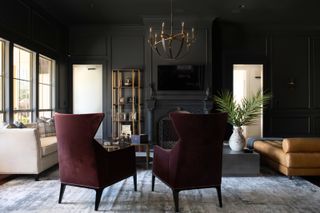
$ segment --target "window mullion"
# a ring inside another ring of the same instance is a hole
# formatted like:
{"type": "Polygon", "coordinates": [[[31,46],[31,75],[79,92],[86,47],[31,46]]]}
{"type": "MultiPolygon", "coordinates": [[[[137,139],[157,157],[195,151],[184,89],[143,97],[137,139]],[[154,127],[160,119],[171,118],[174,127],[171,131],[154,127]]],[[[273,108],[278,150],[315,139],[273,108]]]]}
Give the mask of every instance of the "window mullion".
{"type": "Polygon", "coordinates": [[[53,82],[54,80],[53,75],[54,69],[54,60],[53,60],[49,58],[41,55],[39,58],[39,68],[37,77],[38,79],[37,87],[38,89],[38,109],[39,115],[44,116],[52,116],[53,110],[53,102],[54,104],[53,95],[53,82]]]}
{"type": "Polygon", "coordinates": [[[31,78],[33,91],[32,94],[32,98],[33,102],[32,107],[34,110],[33,117],[33,121],[37,121],[36,120],[39,114],[38,110],[39,108],[38,102],[39,96],[38,86],[37,88],[39,77],[38,79],[39,69],[39,53],[34,53],[33,55],[35,60],[33,60],[33,70],[31,78]]]}
{"type": "Polygon", "coordinates": [[[8,55],[7,56],[7,61],[6,74],[6,92],[5,97],[7,98],[5,99],[6,105],[6,120],[9,122],[13,122],[14,115],[13,110],[14,97],[13,96],[13,80],[14,62],[13,58],[14,50],[14,45],[12,42],[8,42],[7,47],[8,47],[7,50],[8,55]]]}
{"type": "Polygon", "coordinates": [[[33,97],[34,99],[34,87],[33,78],[35,66],[35,53],[31,51],[20,47],[14,44],[13,49],[11,56],[12,56],[12,67],[10,73],[11,73],[10,80],[12,89],[10,93],[13,98],[11,104],[12,112],[12,116],[11,123],[15,119],[19,121],[26,122],[32,122],[34,119],[34,111],[35,107],[33,97]],[[14,77],[14,70],[16,71],[16,75],[14,77]]]}

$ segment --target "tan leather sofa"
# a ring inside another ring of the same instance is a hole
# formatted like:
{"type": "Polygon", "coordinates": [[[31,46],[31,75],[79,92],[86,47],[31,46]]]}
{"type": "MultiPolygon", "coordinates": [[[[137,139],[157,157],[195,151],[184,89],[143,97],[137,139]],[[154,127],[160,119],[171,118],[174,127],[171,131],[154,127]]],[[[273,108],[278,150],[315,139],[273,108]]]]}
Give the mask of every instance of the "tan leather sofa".
{"type": "Polygon", "coordinates": [[[16,128],[12,129],[0,129],[0,174],[35,174],[36,180],[38,179],[38,176],[41,172],[58,163],[57,145],[57,141],[56,136],[46,137],[40,138],[38,130],[35,128],[16,128]]]}
{"type": "Polygon", "coordinates": [[[260,153],[262,162],[284,174],[288,176],[320,176],[320,138],[286,138],[282,140],[257,140],[253,143],[253,147],[256,152],[260,153]]]}

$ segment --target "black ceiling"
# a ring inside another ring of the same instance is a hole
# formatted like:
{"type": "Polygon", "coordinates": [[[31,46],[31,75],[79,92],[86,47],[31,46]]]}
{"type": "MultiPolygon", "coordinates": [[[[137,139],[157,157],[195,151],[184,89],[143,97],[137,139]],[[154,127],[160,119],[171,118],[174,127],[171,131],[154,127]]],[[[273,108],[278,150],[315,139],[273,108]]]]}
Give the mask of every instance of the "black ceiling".
{"type": "MultiPolygon", "coordinates": [[[[252,23],[283,24],[302,24],[315,25],[320,24],[320,0],[173,0],[174,14],[178,16],[190,16],[200,18],[214,18],[219,17],[225,20],[237,22],[252,23]]],[[[151,16],[164,16],[170,14],[170,0],[32,0],[36,3],[48,13],[66,25],[99,24],[134,25],[141,25],[143,22],[141,18],[151,16]]]]}

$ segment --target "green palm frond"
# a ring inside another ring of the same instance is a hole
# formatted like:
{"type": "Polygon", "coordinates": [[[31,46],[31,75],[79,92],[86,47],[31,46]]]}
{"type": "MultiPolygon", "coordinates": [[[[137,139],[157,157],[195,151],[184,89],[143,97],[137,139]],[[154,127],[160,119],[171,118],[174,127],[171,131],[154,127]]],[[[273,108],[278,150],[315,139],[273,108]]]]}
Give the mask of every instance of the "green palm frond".
{"type": "Polygon", "coordinates": [[[241,127],[239,126],[244,126],[252,124],[257,117],[260,116],[262,108],[270,101],[271,95],[266,93],[264,94],[260,89],[256,94],[251,97],[247,98],[243,98],[240,104],[236,103],[233,97],[233,94],[229,91],[223,91],[214,96],[214,101],[217,105],[219,111],[228,113],[228,121],[231,125],[241,127]]]}

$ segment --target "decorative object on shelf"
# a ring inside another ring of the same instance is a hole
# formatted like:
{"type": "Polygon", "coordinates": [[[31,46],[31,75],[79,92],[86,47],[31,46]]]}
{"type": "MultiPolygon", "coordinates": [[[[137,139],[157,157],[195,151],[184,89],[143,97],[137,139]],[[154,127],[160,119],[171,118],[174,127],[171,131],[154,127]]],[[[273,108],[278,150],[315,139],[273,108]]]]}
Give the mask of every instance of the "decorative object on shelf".
{"type": "Polygon", "coordinates": [[[131,139],[131,136],[128,134],[122,133],[120,136],[118,142],[119,140],[119,144],[123,144],[130,143],[131,139]]]}
{"type": "Polygon", "coordinates": [[[170,25],[170,33],[165,33],[165,22],[162,22],[161,28],[161,32],[159,34],[155,33],[153,35],[153,30],[150,26],[149,33],[149,37],[148,42],[154,52],[162,58],[174,60],[179,59],[185,56],[189,51],[191,46],[195,41],[195,31],[193,27],[190,32],[186,31],[184,22],[181,22],[181,31],[174,33],[173,30],[173,0],[171,0],[171,4],[170,25]]]}
{"type": "Polygon", "coordinates": [[[130,96],[128,97],[127,98],[127,103],[130,104],[138,104],[138,99],[130,96]]]}
{"type": "Polygon", "coordinates": [[[271,95],[267,93],[263,93],[260,89],[256,94],[248,98],[243,98],[241,103],[237,103],[233,96],[233,94],[229,91],[224,91],[215,96],[214,97],[214,102],[218,107],[218,111],[224,112],[228,113],[228,123],[234,126],[233,132],[229,140],[229,145],[232,150],[237,151],[241,151],[245,146],[245,139],[242,133],[242,126],[250,125],[250,124],[254,123],[255,119],[260,115],[263,108],[269,101],[271,99],[271,95]]]}
{"type": "Polygon", "coordinates": [[[130,135],[132,134],[131,127],[130,123],[129,125],[124,124],[124,125],[121,126],[121,134],[124,134],[125,136],[130,135]]]}
{"type": "Polygon", "coordinates": [[[119,121],[126,121],[127,119],[127,114],[123,112],[122,112],[120,113],[119,114],[119,121]]]}
{"type": "Polygon", "coordinates": [[[120,97],[119,100],[119,104],[123,104],[121,105],[125,104],[125,98],[124,97],[120,97]]]}
{"type": "Polygon", "coordinates": [[[128,98],[127,96],[127,102],[128,104],[133,103],[133,97],[129,96],[128,98]]]}
{"type": "Polygon", "coordinates": [[[129,112],[129,121],[136,121],[137,119],[137,113],[135,112],[129,112]]]}
{"type": "Polygon", "coordinates": [[[131,78],[126,78],[124,82],[124,85],[127,86],[131,86],[132,85],[132,81],[131,78]]]}

